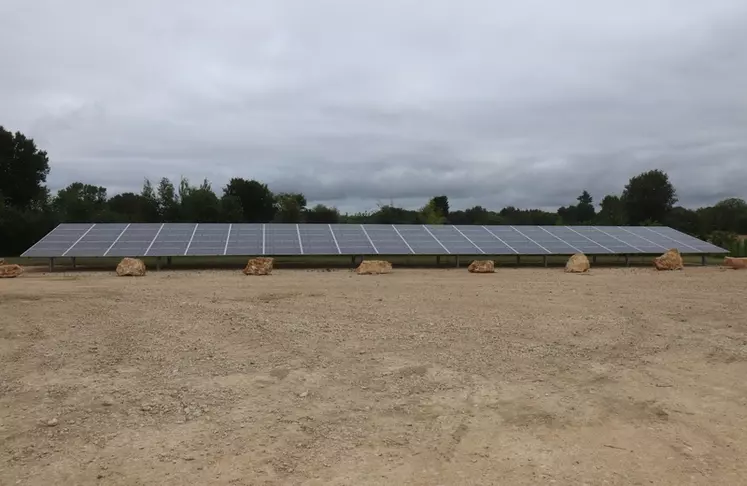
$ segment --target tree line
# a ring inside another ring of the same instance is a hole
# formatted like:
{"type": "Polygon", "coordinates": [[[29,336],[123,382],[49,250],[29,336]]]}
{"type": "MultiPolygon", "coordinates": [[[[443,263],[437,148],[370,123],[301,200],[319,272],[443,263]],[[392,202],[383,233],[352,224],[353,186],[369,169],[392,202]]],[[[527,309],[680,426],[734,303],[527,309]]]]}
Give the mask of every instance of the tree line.
{"type": "Polygon", "coordinates": [[[747,201],[730,197],[711,206],[693,210],[678,205],[677,193],[667,174],[660,170],[651,170],[632,177],[619,194],[606,195],[596,206],[590,193],[584,189],[574,202],[555,211],[506,207],[497,211],[478,206],[452,211],[447,195],[434,196],[417,211],[386,204],[373,211],[341,214],[336,208],[320,204],[310,205],[303,193],[275,193],[263,182],[236,176],[217,192],[207,179],[196,185],[184,178],[176,183],[164,177],[155,184],[146,179],[139,193],[131,192],[109,195],[105,187],[77,181],[53,194],[45,184],[50,170],[48,153],[38,148],[33,140],[18,132],[13,133],[0,126],[0,255],[18,255],[59,223],[72,222],[202,222],[265,222],[421,224],[457,224],[566,225],[585,224],[608,225],[666,225],[721,246],[730,246],[738,235],[747,235],[747,201]]]}

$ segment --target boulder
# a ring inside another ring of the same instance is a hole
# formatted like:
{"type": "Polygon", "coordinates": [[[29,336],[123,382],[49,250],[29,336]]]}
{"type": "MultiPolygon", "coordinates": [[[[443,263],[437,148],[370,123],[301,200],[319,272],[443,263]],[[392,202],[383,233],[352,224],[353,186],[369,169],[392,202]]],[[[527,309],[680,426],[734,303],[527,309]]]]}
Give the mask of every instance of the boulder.
{"type": "Polygon", "coordinates": [[[272,273],[274,260],[273,258],[265,257],[261,257],[248,260],[246,267],[242,270],[245,275],[269,275],[272,273]]]}
{"type": "Polygon", "coordinates": [[[359,275],[365,275],[386,274],[391,273],[392,269],[392,265],[389,261],[369,260],[363,260],[360,264],[356,271],[359,275]]]}
{"type": "Polygon", "coordinates": [[[724,259],[723,266],[733,269],[747,269],[747,258],[743,257],[725,257],[724,259]]]}
{"type": "Polygon", "coordinates": [[[2,258],[0,258],[0,265],[5,265],[5,260],[2,258]]]}
{"type": "Polygon", "coordinates": [[[125,258],[117,265],[116,272],[118,276],[145,276],[146,272],[146,267],[143,261],[138,259],[132,258],[125,258]]]}
{"type": "Polygon", "coordinates": [[[582,253],[577,253],[570,257],[566,264],[565,271],[571,273],[583,273],[587,272],[590,268],[590,263],[587,257],[582,253]]]}
{"type": "Polygon", "coordinates": [[[494,261],[490,260],[476,260],[472,261],[468,267],[468,271],[471,273],[494,273],[494,261]]]}
{"type": "Polygon", "coordinates": [[[660,256],[654,259],[654,265],[657,270],[679,270],[684,268],[684,263],[679,251],[676,249],[671,249],[666,252],[660,256]]]}
{"type": "Polygon", "coordinates": [[[19,276],[23,274],[24,270],[22,266],[14,264],[2,264],[0,267],[0,278],[14,278],[19,276]]]}

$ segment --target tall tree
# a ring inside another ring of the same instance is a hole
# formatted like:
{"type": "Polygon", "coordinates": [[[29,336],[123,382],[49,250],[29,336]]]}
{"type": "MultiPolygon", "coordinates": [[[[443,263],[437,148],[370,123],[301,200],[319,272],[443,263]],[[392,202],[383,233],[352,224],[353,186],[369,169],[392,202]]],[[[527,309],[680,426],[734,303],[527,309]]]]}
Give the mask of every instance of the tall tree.
{"type": "Polygon", "coordinates": [[[340,218],[339,212],[336,208],[327,206],[320,204],[318,204],[312,208],[305,211],[305,220],[309,223],[338,223],[340,218]]]}
{"type": "Polygon", "coordinates": [[[48,197],[48,192],[44,184],[50,169],[47,153],[38,149],[33,139],[28,138],[19,132],[14,134],[0,126],[0,196],[3,200],[4,205],[18,209],[38,208],[45,203],[48,197]]]}
{"type": "Polygon", "coordinates": [[[576,218],[579,223],[589,223],[593,221],[596,215],[592,197],[585,189],[577,199],[578,201],[576,208],[576,218]]]}
{"type": "Polygon", "coordinates": [[[615,195],[606,195],[600,203],[600,211],[597,216],[596,222],[599,224],[608,225],[622,225],[626,224],[626,218],[624,209],[624,205],[620,197],[615,195]]]}
{"type": "Polygon", "coordinates": [[[623,192],[622,199],[629,222],[635,225],[648,221],[653,222],[663,222],[677,201],[676,191],[671,183],[667,174],[660,170],[652,170],[638,175],[630,179],[623,192]]]}
{"type": "Polygon", "coordinates": [[[301,222],[305,211],[307,202],[305,196],[299,193],[281,193],[276,196],[276,212],[274,222],[296,223],[301,222]]]}
{"type": "Polygon", "coordinates": [[[449,201],[447,195],[443,195],[434,197],[430,200],[429,205],[439,214],[444,218],[448,218],[450,212],[449,201]]]}
{"type": "Polygon", "coordinates": [[[86,184],[79,182],[75,182],[58,192],[52,203],[62,222],[92,222],[103,219],[102,216],[107,209],[107,190],[103,187],[86,184]]]}
{"type": "Polygon", "coordinates": [[[221,204],[218,198],[212,189],[209,181],[206,178],[199,187],[191,186],[186,178],[182,178],[179,191],[180,211],[181,218],[185,221],[193,221],[199,223],[218,222],[221,218],[221,204]]]}
{"type": "Polygon", "coordinates": [[[237,197],[241,202],[245,222],[265,223],[272,221],[275,215],[275,199],[272,193],[266,185],[254,180],[247,180],[240,178],[232,178],[224,189],[224,195],[237,197]]]}
{"type": "Polygon", "coordinates": [[[168,178],[162,178],[159,182],[157,190],[157,198],[159,211],[162,222],[174,222],[179,221],[179,202],[174,185],[168,178]]]}

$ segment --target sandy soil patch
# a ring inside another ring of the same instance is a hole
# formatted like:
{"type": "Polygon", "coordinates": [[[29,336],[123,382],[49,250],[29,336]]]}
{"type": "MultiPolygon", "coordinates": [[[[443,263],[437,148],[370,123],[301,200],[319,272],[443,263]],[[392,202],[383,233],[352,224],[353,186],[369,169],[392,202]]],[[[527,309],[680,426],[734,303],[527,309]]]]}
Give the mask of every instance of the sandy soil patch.
{"type": "Polygon", "coordinates": [[[705,268],[660,273],[647,269],[593,269],[590,275],[565,274],[562,269],[498,269],[495,274],[473,275],[464,270],[397,270],[389,275],[360,277],[348,271],[329,272],[280,270],[268,277],[246,277],[239,271],[150,272],[145,278],[118,278],[112,273],[30,274],[0,283],[0,484],[231,484],[380,485],[405,484],[600,484],[623,485],[747,484],[747,273],[705,268]]]}

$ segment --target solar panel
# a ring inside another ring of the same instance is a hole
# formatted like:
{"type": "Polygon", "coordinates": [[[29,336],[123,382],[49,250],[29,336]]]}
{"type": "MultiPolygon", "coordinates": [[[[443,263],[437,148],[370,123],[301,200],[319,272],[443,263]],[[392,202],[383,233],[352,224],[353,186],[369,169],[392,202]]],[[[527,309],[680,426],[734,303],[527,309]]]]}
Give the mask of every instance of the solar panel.
{"type": "Polygon", "coordinates": [[[415,252],[404,239],[397,229],[394,225],[384,225],[364,224],[362,227],[365,233],[372,243],[378,254],[391,255],[413,254],[415,252]]]}
{"type": "Polygon", "coordinates": [[[522,226],[522,231],[512,226],[486,226],[488,231],[501,241],[510,246],[517,254],[530,255],[543,255],[551,253],[551,252],[529,237],[522,232],[525,227],[522,226]]]}
{"type": "Polygon", "coordinates": [[[187,250],[191,244],[198,225],[194,223],[164,223],[161,227],[151,245],[146,251],[145,256],[178,256],[185,255],[187,250]]]}
{"type": "Polygon", "coordinates": [[[85,224],[62,224],[58,226],[21,255],[27,257],[52,257],[61,256],[79,240],[93,225],[89,223],[85,224]]]}
{"type": "Polygon", "coordinates": [[[67,257],[90,256],[102,257],[123,231],[127,228],[127,224],[94,224],[88,231],[66,251],[62,255],[67,257]]]}
{"type": "Polygon", "coordinates": [[[304,254],[304,249],[302,245],[301,240],[299,225],[295,224],[290,224],[279,223],[275,224],[265,224],[264,229],[265,237],[264,254],[269,255],[300,255],[304,254]]]}
{"type": "Polygon", "coordinates": [[[226,244],[229,234],[230,224],[198,224],[191,238],[191,242],[185,251],[185,255],[194,256],[207,256],[224,255],[226,250],[226,244]]]}
{"type": "Polygon", "coordinates": [[[307,255],[329,255],[340,254],[341,252],[338,242],[329,225],[325,224],[308,224],[304,225],[297,225],[299,237],[303,244],[303,253],[307,255]]]}
{"type": "Polygon", "coordinates": [[[459,232],[473,244],[479,248],[482,253],[490,255],[501,255],[516,254],[515,250],[490,231],[485,226],[463,225],[458,226],[454,226],[454,229],[459,232]]]}
{"type": "Polygon", "coordinates": [[[412,249],[413,253],[420,254],[430,254],[437,255],[450,253],[448,249],[439,241],[433,235],[426,227],[419,225],[397,225],[396,229],[398,233],[406,242],[408,247],[412,249]]]}
{"type": "Polygon", "coordinates": [[[276,223],[259,224],[197,223],[99,223],[95,224],[60,224],[21,256],[32,257],[171,256],[346,255],[405,255],[410,254],[433,255],[564,255],[580,252],[592,255],[617,254],[658,254],[675,247],[685,254],[726,253],[723,249],[668,227],[581,226],[524,226],[336,224],[298,224],[276,223]]]}
{"type": "Polygon", "coordinates": [[[329,226],[334,235],[341,254],[352,255],[368,255],[377,253],[377,250],[363,229],[362,225],[344,224],[334,224],[329,226]]]}
{"type": "Polygon", "coordinates": [[[127,226],[125,230],[115,239],[110,247],[104,254],[104,256],[131,257],[144,256],[158,234],[162,226],[161,224],[152,224],[134,223],[127,226]]]}

